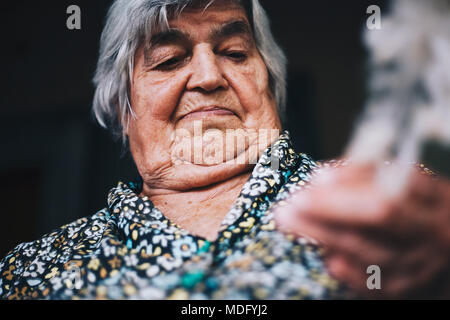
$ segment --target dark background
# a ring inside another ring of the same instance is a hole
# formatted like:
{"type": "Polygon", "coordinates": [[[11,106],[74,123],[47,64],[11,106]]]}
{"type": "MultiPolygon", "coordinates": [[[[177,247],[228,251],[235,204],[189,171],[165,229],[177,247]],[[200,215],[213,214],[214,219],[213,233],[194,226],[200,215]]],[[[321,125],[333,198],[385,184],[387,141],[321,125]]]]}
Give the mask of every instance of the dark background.
{"type": "MultiPolygon", "coordinates": [[[[94,88],[91,81],[95,68],[98,51],[98,44],[107,9],[111,2],[106,0],[84,1],[78,0],[53,2],[17,0],[0,4],[1,69],[0,124],[1,147],[0,170],[0,258],[17,243],[33,240],[61,225],[91,214],[105,206],[108,190],[121,180],[135,179],[137,173],[129,153],[121,158],[121,143],[112,141],[110,134],[96,124],[90,112],[94,88]],[[82,30],[71,30],[66,29],[66,8],[73,3],[81,7],[82,30]]],[[[306,152],[317,159],[333,158],[340,154],[352,130],[352,125],[364,103],[365,95],[365,65],[366,53],[360,40],[367,16],[366,9],[370,4],[376,4],[386,11],[386,1],[376,0],[335,1],[331,0],[299,1],[284,1],[262,0],[263,5],[271,18],[274,35],[289,58],[289,84],[288,121],[286,126],[291,132],[298,151],[306,152]]]]}

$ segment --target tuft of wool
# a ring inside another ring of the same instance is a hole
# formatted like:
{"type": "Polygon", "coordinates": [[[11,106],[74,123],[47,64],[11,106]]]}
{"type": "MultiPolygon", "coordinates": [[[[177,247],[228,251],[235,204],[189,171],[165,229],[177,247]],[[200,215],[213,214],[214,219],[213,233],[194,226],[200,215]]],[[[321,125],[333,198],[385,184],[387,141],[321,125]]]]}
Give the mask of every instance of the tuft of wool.
{"type": "Polygon", "coordinates": [[[406,182],[409,172],[403,164],[420,162],[423,145],[430,140],[436,140],[446,146],[450,146],[450,0],[396,0],[391,3],[390,13],[382,18],[381,30],[367,30],[364,34],[364,42],[369,51],[369,96],[365,109],[356,125],[354,133],[346,149],[346,156],[353,161],[363,163],[373,162],[379,165],[380,183],[392,189],[387,191],[395,194],[401,191],[406,182]],[[403,165],[392,166],[388,169],[380,164],[387,160],[403,165]]]}

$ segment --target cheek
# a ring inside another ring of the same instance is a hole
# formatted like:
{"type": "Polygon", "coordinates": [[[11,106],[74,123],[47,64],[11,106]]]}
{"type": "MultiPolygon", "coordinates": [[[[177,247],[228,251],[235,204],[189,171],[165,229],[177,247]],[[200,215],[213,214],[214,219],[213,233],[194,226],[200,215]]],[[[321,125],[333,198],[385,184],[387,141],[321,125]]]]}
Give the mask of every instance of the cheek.
{"type": "Polygon", "coordinates": [[[172,141],[173,126],[170,118],[177,105],[180,96],[184,86],[181,77],[173,77],[165,79],[151,79],[149,75],[140,77],[139,74],[133,80],[130,92],[130,102],[136,117],[130,117],[130,121],[127,133],[131,152],[142,175],[146,171],[152,171],[153,166],[157,166],[162,162],[167,161],[167,152],[170,148],[172,141]],[[152,163],[147,163],[147,159],[152,159],[152,163]]]}
{"type": "Polygon", "coordinates": [[[133,110],[138,117],[151,117],[151,118],[163,121],[169,121],[169,119],[176,107],[184,87],[184,77],[180,76],[176,76],[166,79],[150,79],[150,75],[141,79],[138,79],[133,82],[131,93],[131,103],[133,110]]]}
{"type": "Polygon", "coordinates": [[[165,121],[164,111],[160,103],[161,99],[170,100],[170,97],[162,95],[158,98],[158,91],[152,86],[147,86],[145,80],[140,80],[133,83],[130,96],[132,108],[135,115],[135,117],[131,116],[127,132],[131,151],[138,150],[139,152],[146,153],[148,148],[152,148],[155,147],[147,142],[151,141],[161,141],[160,136],[167,125],[167,121],[165,121]]]}
{"type": "Polygon", "coordinates": [[[144,56],[141,51],[138,51],[131,84],[130,95],[130,102],[133,110],[138,118],[156,119],[162,121],[168,121],[172,113],[176,106],[185,84],[185,77],[182,73],[172,74],[163,74],[146,70],[144,63],[144,56]]]}
{"type": "Polygon", "coordinates": [[[267,70],[263,62],[258,59],[254,59],[247,64],[236,68],[230,68],[231,71],[228,74],[228,80],[237,94],[242,106],[246,111],[251,113],[261,109],[261,107],[267,103],[270,103],[270,92],[268,84],[268,75],[267,70]]]}

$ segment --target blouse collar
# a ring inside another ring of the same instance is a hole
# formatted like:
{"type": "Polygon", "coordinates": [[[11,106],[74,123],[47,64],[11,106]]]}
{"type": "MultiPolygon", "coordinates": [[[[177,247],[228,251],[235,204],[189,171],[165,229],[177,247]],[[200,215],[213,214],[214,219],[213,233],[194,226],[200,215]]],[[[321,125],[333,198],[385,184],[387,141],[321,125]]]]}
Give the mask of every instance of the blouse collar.
{"type": "MultiPolygon", "coordinates": [[[[283,131],[277,140],[263,152],[254,168],[250,177],[243,187],[240,194],[223,221],[218,240],[222,237],[222,241],[225,233],[236,226],[232,226],[244,218],[251,221],[254,226],[260,218],[256,212],[255,208],[260,205],[267,208],[273,202],[280,189],[286,182],[292,174],[305,161],[298,161],[307,156],[294,152],[288,131],[283,131]]],[[[108,196],[108,210],[116,224],[122,237],[128,248],[141,248],[155,242],[155,236],[165,242],[182,237],[188,237],[195,241],[206,239],[191,235],[185,230],[168,220],[159,209],[155,207],[149,198],[139,196],[142,189],[142,181],[127,183],[119,182],[117,186],[111,190],[108,196]]],[[[244,229],[250,232],[251,227],[244,229]]],[[[243,234],[235,233],[241,236],[243,234]]]]}

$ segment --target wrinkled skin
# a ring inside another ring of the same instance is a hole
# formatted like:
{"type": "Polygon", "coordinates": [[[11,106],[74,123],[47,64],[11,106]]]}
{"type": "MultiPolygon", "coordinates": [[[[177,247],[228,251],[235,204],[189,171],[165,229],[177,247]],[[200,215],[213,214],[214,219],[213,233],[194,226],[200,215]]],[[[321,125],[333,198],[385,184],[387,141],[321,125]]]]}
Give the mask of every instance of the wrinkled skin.
{"type": "Polygon", "coordinates": [[[275,101],[269,87],[267,68],[256,47],[251,33],[231,32],[213,36],[213,32],[234,21],[243,21],[251,31],[244,9],[229,2],[220,1],[210,6],[205,11],[186,8],[180,16],[169,21],[170,28],[182,31],[188,37],[164,39],[166,41],[150,41],[150,47],[144,45],[136,52],[134,72],[130,88],[131,104],[136,117],[131,117],[127,132],[131,152],[144,183],[143,192],[172,220],[193,233],[214,239],[222,221],[249,175],[254,162],[236,160],[250,157],[250,150],[252,146],[262,151],[278,137],[274,136],[267,141],[262,141],[249,133],[260,129],[281,129],[275,101]],[[195,147],[194,139],[203,140],[203,147],[198,150],[203,159],[214,149],[224,146],[226,141],[207,134],[206,129],[224,135],[228,129],[239,129],[248,135],[243,147],[227,148],[233,144],[226,145],[223,158],[210,162],[194,159],[194,151],[190,156],[177,151],[190,144],[195,147]],[[204,106],[220,106],[231,111],[226,114],[214,113],[188,113],[204,106]],[[202,131],[194,137],[194,128],[196,121],[202,121],[202,131]]]}

